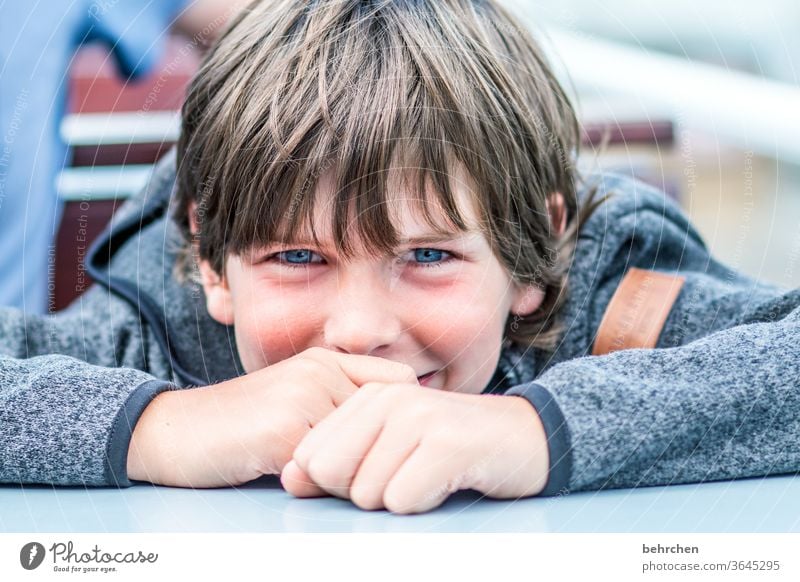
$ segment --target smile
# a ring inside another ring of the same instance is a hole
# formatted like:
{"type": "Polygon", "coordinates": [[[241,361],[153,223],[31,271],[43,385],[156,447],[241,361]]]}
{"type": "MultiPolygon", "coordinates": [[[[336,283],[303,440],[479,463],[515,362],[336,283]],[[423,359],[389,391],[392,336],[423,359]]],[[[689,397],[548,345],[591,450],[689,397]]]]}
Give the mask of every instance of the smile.
{"type": "Polygon", "coordinates": [[[429,380],[437,373],[437,371],[433,371],[421,376],[419,376],[418,378],[419,384],[425,386],[427,385],[429,380]]]}

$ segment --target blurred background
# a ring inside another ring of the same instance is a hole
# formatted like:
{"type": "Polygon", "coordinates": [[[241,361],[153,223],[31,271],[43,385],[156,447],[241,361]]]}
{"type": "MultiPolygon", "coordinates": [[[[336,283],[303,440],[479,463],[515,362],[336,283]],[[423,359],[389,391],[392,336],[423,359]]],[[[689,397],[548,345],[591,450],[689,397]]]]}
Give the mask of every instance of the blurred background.
{"type": "Polygon", "coordinates": [[[757,3],[738,0],[637,0],[503,0],[527,24],[547,48],[573,98],[583,122],[621,124],[640,122],[653,127],[647,139],[627,139],[613,144],[597,157],[593,148],[584,148],[583,162],[638,174],[673,194],[695,222],[716,256],[732,267],[785,286],[800,287],[800,4],[794,0],[763,0],[757,3]]]}
{"type": "MultiPolygon", "coordinates": [[[[643,0],[636,2],[614,0],[500,0],[528,26],[545,49],[571,95],[585,131],[581,165],[635,174],[674,196],[695,223],[715,255],[731,267],[787,287],[800,287],[800,73],[800,4],[794,0],[733,1],[643,0]],[[601,136],[608,134],[609,142],[600,152],[601,136]]],[[[130,83],[119,78],[104,46],[85,46],[72,61],[69,76],[68,107],[59,132],[70,148],[69,165],[57,177],[57,191],[66,205],[59,232],[51,309],[60,309],[89,284],[80,264],[87,247],[74,241],[92,238],[104,225],[114,208],[146,181],[153,163],[175,140],[179,130],[177,113],[186,85],[198,64],[204,44],[189,36],[172,33],[158,65],[146,77],[130,83]]]]}

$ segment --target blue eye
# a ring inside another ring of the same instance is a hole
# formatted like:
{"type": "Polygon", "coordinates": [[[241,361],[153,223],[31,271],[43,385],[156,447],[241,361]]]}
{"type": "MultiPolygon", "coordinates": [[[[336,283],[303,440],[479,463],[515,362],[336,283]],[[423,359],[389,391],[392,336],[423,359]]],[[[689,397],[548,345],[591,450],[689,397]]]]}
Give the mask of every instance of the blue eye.
{"type": "Polygon", "coordinates": [[[283,251],[271,255],[270,259],[275,260],[281,264],[290,267],[300,267],[306,265],[322,263],[322,260],[312,260],[315,256],[321,259],[317,254],[307,249],[295,249],[291,250],[283,251]]]}
{"type": "Polygon", "coordinates": [[[452,259],[452,255],[445,251],[437,249],[427,248],[413,249],[414,259],[421,267],[437,267],[451,259],[452,259]]]}

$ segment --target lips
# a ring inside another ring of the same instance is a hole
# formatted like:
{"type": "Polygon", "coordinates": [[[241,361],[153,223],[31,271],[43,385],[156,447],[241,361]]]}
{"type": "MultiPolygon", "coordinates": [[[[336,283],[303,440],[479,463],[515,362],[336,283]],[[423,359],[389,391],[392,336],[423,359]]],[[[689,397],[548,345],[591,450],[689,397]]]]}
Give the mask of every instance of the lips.
{"type": "Polygon", "coordinates": [[[427,385],[428,381],[437,373],[437,371],[433,371],[418,377],[418,382],[422,385],[427,385]]]}

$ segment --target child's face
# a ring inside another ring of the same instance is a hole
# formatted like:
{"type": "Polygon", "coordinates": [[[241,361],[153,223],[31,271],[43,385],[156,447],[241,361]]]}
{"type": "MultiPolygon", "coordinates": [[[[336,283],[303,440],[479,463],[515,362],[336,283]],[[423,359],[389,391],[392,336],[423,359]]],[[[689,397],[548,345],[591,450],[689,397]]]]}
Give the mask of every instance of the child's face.
{"type": "MultiPolygon", "coordinates": [[[[209,312],[219,323],[234,325],[240,359],[248,373],[290,357],[311,347],[319,346],[345,353],[371,355],[412,365],[418,377],[437,372],[422,385],[449,391],[480,393],[487,386],[498,363],[506,320],[511,314],[526,315],[538,308],[544,296],[539,288],[518,286],[495,257],[485,236],[477,230],[477,216],[469,194],[470,183],[461,173],[453,183],[460,208],[475,232],[451,234],[444,241],[413,241],[434,232],[412,209],[399,189],[395,201],[399,219],[394,223],[402,238],[413,239],[397,248],[393,256],[371,256],[361,246],[356,256],[347,262],[338,257],[329,235],[330,218],[325,205],[317,205],[314,221],[322,247],[314,246],[309,232],[290,245],[275,245],[227,257],[224,278],[217,278],[207,263],[200,264],[209,312]]],[[[332,192],[330,172],[319,181],[320,194],[332,192]]],[[[327,200],[329,194],[316,199],[327,200]]]]}

